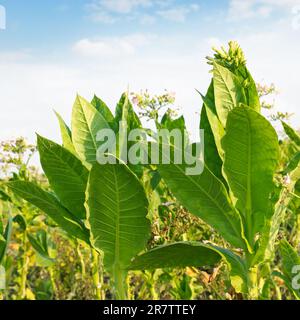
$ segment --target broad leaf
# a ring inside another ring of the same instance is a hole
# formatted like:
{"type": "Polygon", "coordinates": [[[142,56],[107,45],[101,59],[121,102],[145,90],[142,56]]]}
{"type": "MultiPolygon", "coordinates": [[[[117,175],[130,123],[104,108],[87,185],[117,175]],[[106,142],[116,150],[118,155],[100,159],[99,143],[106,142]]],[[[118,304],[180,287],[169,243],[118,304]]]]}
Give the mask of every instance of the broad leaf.
{"type": "Polygon", "coordinates": [[[234,209],[229,199],[226,189],[222,183],[205,165],[203,173],[199,175],[187,175],[186,172],[187,164],[176,164],[172,163],[168,165],[159,165],[158,169],[161,175],[168,186],[177,199],[193,214],[199,217],[216,229],[226,240],[236,247],[245,248],[245,244],[242,238],[242,234],[240,216],[234,209]]]}
{"type": "Polygon", "coordinates": [[[77,96],[76,100],[73,107],[72,118],[72,133],[73,143],[76,151],[80,158],[87,163],[92,165],[92,164],[96,163],[96,155],[98,147],[101,145],[101,142],[97,142],[97,134],[101,129],[110,128],[107,122],[101,113],[91,104],[80,96],[77,96]]]}
{"type": "Polygon", "coordinates": [[[239,103],[246,103],[246,99],[243,87],[240,83],[238,77],[231,72],[227,69],[216,63],[214,63],[213,76],[213,83],[215,100],[216,110],[219,118],[223,126],[226,127],[226,123],[228,114],[231,110],[239,105],[239,103]]]}
{"type": "Polygon", "coordinates": [[[148,203],[144,190],[142,186],[135,176],[125,165],[119,164],[114,165],[110,164],[103,165],[95,164],[90,173],[87,191],[86,207],[88,211],[88,222],[91,233],[91,242],[95,248],[104,252],[104,265],[109,271],[118,270],[125,270],[129,265],[132,258],[143,250],[148,239],[150,230],[149,222],[146,217],[147,213],[148,203]]]}
{"type": "Polygon", "coordinates": [[[50,193],[45,191],[33,183],[24,181],[16,181],[7,183],[7,185],[14,193],[30,203],[37,207],[48,215],[58,226],[64,230],[70,235],[89,243],[89,233],[80,220],[73,215],[65,208],[61,205],[54,195],[50,193]]]}
{"type": "Polygon", "coordinates": [[[76,153],[72,140],[71,130],[70,129],[66,124],[60,115],[56,112],[55,113],[58,119],[61,133],[62,143],[63,147],[68,150],[75,155],[76,155],[76,153]]]}
{"type": "Polygon", "coordinates": [[[85,219],[85,209],[84,205],[85,199],[85,193],[88,177],[88,170],[83,165],[79,159],[66,149],[55,143],[38,135],[38,149],[39,151],[41,164],[51,186],[63,205],[74,215],[81,219],[85,219]]]}
{"type": "Polygon", "coordinates": [[[236,205],[242,215],[245,227],[245,231],[249,242],[253,245],[255,234],[261,231],[270,210],[269,196],[273,189],[273,177],[279,157],[279,151],[277,134],[268,121],[262,116],[249,107],[244,106],[236,108],[229,113],[226,129],[226,133],[223,139],[224,159],[224,170],[228,183],[233,194],[237,201],[236,205]]]}
{"type": "Polygon", "coordinates": [[[190,266],[198,267],[209,266],[213,266],[219,262],[221,258],[220,255],[213,250],[207,245],[196,242],[178,242],[176,243],[168,244],[156,247],[134,258],[134,259],[128,269],[135,270],[151,270],[159,268],[182,268],[190,266]]]}

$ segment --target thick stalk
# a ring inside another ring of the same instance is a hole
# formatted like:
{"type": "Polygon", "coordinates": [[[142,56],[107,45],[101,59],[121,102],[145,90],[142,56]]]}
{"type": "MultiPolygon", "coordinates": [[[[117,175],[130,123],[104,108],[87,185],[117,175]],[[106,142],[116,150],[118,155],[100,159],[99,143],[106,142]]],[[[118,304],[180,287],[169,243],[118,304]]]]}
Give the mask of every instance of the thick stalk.
{"type": "Polygon", "coordinates": [[[102,289],[102,283],[100,275],[99,260],[99,255],[97,251],[93,249],[92,250],[92,269],[93,281],[95,292],[95,299],[99,300],[103,300],[102,289]]]}
{"type": "Polygon", "coordinates": [[[86,270],[84,258],[80,248],[80,244],[81,243],[77,242],[76,246],[78,258],[79,258],[81,269],[81,274],[82,280],[85,279],[86,275],[86,270]]]}
{"type": "Polygon", "coordinates": [[[257,265],[249,269],[248,276],[249,283],[248,286],[249,286],[248,291],[248,299],[251,300],[258,300],[259,296],[258,279],[258,269],[257,265]]]}

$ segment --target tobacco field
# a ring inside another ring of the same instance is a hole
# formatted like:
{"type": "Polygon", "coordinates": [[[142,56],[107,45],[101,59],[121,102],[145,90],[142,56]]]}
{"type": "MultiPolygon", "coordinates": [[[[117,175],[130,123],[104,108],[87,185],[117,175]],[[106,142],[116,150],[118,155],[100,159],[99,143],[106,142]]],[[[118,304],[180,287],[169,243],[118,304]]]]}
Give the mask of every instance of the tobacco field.
{"type": "MultiPolygon", "coordinates": [[[[263,100],[270,92],[257,84],[247,68],[244,53],[237,43],[230,41],[228,49],[215,50],[214,55],[207,60],[211,68],[211,82],[206,92],[196,93],[199,97],[199,128],[204,129],[204,166],[202,174],[186,175],[187,163],[176,163],[173,158],[169,164],[117,163],[98,164],[97,157],[101,143],[96,137],[100,129],[110,129],[119,137],[124,135],[122,123],[130,130],[139,129],[146,133],[142,143],[147,146],[150,139],[161,145],[155,131],[179,129],[183,136],[188,137],[184,118],[176,115],[174,97],[168,92],[154,97],[147,90],[140,93],[123,92],[116,107],[108,106],[96,94],[91,102],[78,95],[70,111],[73,115],[69,126],[57,112],[57,128],[61,134],[61,141],[55,142],[37,134],[36,146],[28,144],[25,138],[0,142],[0,265],[5,288],[0,289],[0,298],[6,300],[110,300],[114,299],[147,300],[199,300],[287,300],[300,299],[300,133],[291,126],[283,114],[270,117],[266,115],[269,107],[263,100]],[[31,158],[38,153],[41,166],[31,165],[31,158]]],[[[193,143],[187,138],[181,147],[193,149],[193,143]]],[[[120,139],[118,143],[121,150],[131,147],[120,139]]],[[[119,153],[113,155],[117,161],[119,153]]]]}

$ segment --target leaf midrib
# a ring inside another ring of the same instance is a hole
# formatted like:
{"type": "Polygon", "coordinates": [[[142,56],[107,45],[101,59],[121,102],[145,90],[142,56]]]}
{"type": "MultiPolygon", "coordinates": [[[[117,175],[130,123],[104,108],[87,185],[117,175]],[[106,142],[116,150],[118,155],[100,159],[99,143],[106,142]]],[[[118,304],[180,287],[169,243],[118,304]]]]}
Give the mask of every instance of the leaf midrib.
{"type": "Polygon", "coordinates": [[[80,102],[80,106],[85,122],[89,132],[92,139],[92,140],[94,147],[95,153],[97,150],[97,145],[94,137],[92,133],[91,129],[87,120],[86,115],[83,108],[81,101],[80,102]]]}
{"type": "MultiPolygon", "coordinates": [[[[216,69],[220,76],[230,96],[232,104],[235,106],[234,99],[234,98],[231,91],[228,86],[223,76],[222,77],[222,73],[220,72],[218,64],[215,64],[216,68],[217,67],[216,69]]],[[[232,110],[232,108],[229,109],[232,110]]]]}
{"type": "Polygon", "coordinates": [[[247,112],[247,118],[246,116],[247,121],[248,133],[248,152],[247,157],[248,155],[247,175],[247,191],[246,202],[245,206],[246,212],[245,211],[247,222],[247,227],[249,235],[248,234],[250,243],[253,241],[251,241],[252,231],[252,200],[251,202],[252,197],[251,178],[252,165],[251,164],[252,144],[251,131],[251,127],[250,120],[247,112]]]}
{"type": "Polygon", "coordinates": [[[120,206],[119,191],[119,187],[117,179],[116,172],[115,168],[113,166],[113,173],[115,182],[116,192],[116,209],[115,236],[115,250],[114,265],[118,267],[120,264],[120,257],[119,259],[120,251],[120,227],[119,225],[120,221],[120,206]]]}

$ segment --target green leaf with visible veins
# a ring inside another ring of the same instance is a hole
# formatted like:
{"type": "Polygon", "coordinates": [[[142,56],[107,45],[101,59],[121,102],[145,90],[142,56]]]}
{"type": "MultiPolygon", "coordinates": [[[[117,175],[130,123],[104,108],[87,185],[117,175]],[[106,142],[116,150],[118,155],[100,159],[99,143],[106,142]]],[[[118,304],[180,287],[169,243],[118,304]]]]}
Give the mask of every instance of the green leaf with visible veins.
{"type": "Polygon", "coordinates": [[[88,222],[91,233],[91,240],[92,244],[95,248],[104,252],[104,265],[109,271],[118,270],[126,270],[130,263],[132,258],[144,249],[150,233],[150,225],[147,216],[148,203],[144,189],[134,174],[124,164],[118,164],[114,165],[110,164],[103,165],[95,164],[91,170],[87,189],[86,206],[88,214],[88,222]]]}
{"type": "Polygon", "coordinates": [[[242,86],[239,81],[238,77],[234,75],[231,71],[216,63],[214,63],[213,76],[213,82],[215,101],[216,110],[219,118],[223,126],[226,127],[226,123],[229,112],[236,107],[239,106],[239,103],[246,103],[246,99],[244,90],[242,86]]]}
{"type": "Polygon", "coordinates": [[[80,219],[85,219],[86,216],[84,204],[85,200],[85,193],[88,177],[88,170],[83,165],[79,159],[66,149],[51,141],[38,135],[38,149],[39,151],[41,164],[51,186],[63,205],[73,214],[80,219]]]}
{"type": "Polygon", "coordinates": [[[178,242],[176,243],[166,244],[154,248],[134,258],[134,259],[129,267],[130,270],[151,270],[161,268],[182,268],[190,266],[198,267],[209,266],[213,266],[219,262],[221,258],[219,254],[210,248],[210,246],[197,242],[178,242]]]}
{"type": "Polygon", "coordinates": [[[175,197],[193,214],[199,217],[215,229],[229,242],[236,247],[245,248],[245,244],[243,239],[241,227],[241,219],[238,212],[236,212],[231,203],[225,187],[221,181],[210,171],[205,164],[203,173],[198,175],[187,175],[186,170],[189,166],[185,164],[175,164],[173,163],[166,165],[158,165],[159,172],[175,197]]]}
{"type": "Polygon", "coordinates": [[[62,206],[55,196],[48,192],[43,190],[38,186],[31,182],[23,181],[14,181],[6,184],[14,193],[30,203],[37,207],[48,215],[58,226],[64,230],[70,235],[89,243],[89,233],[80,220],[70,213],[67,209],[62,206]]]}
{"type": "Polygon", "coordinates": [[[226,133],[222,141],[224,152],[224,172],[231,190],[237,201],[236,205],[242,215],[244,223],[244,228],[249,242],[253,245],[255,233],[261,232],[265,222],[266,217],[270,215],[270,206],[269,197],[274,188],[273,179],[279,156],[279,150],[277,134],[269,122],[262,116],[252,109],[246,106],[234,108],[229,114],[226,129],[226,133]]]}
{"type": "Polygon", "coordinates": [[[78,96],[77,97],[73,107],[72,118],[72,133],[73,143],[76,151],[80,158],[87,163],[91,165],[96,163],[96,156],[97,150],[101,143],[96,141],[96,137],[98,132],[102,129],[106,129],[110,128],[107,122],[103,116],[95,107],[82,97],[78,96]]]}

